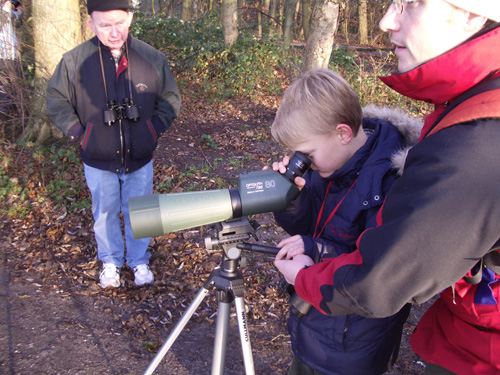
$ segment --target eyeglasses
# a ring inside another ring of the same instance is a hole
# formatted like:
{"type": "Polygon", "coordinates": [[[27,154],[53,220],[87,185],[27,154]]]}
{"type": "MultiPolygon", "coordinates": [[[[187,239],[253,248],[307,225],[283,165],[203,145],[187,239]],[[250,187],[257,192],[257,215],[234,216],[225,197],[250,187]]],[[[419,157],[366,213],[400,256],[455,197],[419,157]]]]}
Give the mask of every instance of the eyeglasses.
{"type": "Polygon", "coordinates": [[[392,2],[395,6],[396,10],[399,14],[402,14],[404,9],[404,4],[407,3],[414,3],[420,0],[392,0],[392,2]]]}

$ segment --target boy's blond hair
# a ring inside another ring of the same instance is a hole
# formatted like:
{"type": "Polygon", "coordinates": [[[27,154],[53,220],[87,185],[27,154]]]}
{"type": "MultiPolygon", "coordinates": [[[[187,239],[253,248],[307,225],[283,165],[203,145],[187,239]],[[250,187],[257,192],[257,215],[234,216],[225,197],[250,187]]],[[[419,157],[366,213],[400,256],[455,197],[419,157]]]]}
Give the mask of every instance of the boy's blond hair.
{"type": "Polygon", "coordinates": [[[302,142],[305,134],[313,134],[324,135],[331,134],[339,124],[345,124],[350,126],[355,136],[361,126],[362,118],[362,109],[357,94],[345,80],[331,70],[325,69],[317,69],[300,74],[286,90],[271,128],[272,135],[282,145],[292,149],[298,144],[302,142]]]}

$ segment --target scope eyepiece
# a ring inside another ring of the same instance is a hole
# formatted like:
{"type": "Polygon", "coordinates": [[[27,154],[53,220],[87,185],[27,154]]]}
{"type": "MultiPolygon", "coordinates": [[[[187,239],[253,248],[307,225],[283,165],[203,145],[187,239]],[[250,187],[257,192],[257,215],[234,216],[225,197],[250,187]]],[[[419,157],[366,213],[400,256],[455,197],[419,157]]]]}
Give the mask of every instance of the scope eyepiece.
{"type": "Polygon", "coordinates": [[[287,170],[284,175],[286,177],[293,182],[296,177],[301,177],[307,170],[310,166],[312,162],[306,155],[302,153],[297,151],[294,154],[290,160],[288,165],[287,170]]]}

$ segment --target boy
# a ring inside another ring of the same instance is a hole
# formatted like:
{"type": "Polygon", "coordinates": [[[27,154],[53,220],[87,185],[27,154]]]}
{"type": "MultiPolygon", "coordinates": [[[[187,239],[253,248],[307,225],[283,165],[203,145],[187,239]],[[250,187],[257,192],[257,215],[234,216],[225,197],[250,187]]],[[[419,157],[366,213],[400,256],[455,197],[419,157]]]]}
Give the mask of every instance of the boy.
{"type": "MultiPolygon", "coordinates": [[[[344,253],[350,253],[356,249],[356,240],[363,231],[376,225],[376,215],[389,189],[399,175],[391,158],[406,145],[403,135],[386,121],[372,116],[383,117],[392,116],[392,121],[401,125],[400,131],[411,135],[411,142],[416,141],[421,126],[417,121],[406,118],[399,112],[371,108],[371,116],[363,118],[363,112],[356,93],[340,76],[327,69],[320,69],[303,74],[294,81],[286,91],[271,129],[275,139],[287,148],[308,155],[312,162],[311,169],[301,178],[296,178],[295,183],[302,189],[299,197],[283,211],[274,213],[276,220],[292,237],[286,238],[277,245],[281,248],[276,260],[307,256],[309,265],[320,263],[325,259],[344,253]]],[[[392,316],[380,319],[370,319],[354,314],[332,317],[324,314],[314,307],[302,318],[291,313],[288,323],[294,355],[289,374],[383,374],[395,361],[398,354],[403,325],[411,308],[409,304],[392,316]]],[[[283,172],[289,160],[286,156],[281,163],[273,163],[273,169],[283,172]]]]}
{"type": "Polygon", "coordinates": [[[348,311],[368,317],[386,317],[398,311],[407,303],[423,303],[439,293],[439,297],[420,320],[410,339],[412,348],[426,364],[425,374],[500,374],[500,260],[500,198],[498,161],[500,157],[500,112],[500,96],[498,88],[500,77],[500,0],[393,0],[379,25],[382,30],[390,33],[398,61],[398,72],[382,78],[383,82],[404,96],[433,104],[435,108],[425,119],[421,138],[408,154],[403,174],[393,185],[378,216],[377,227],[366,231],[357,240],[357,249],[306,269],[299,259],[275,261],[277,267],[293,283],[298,296],[330,315],[344,314],[348,311]]]}

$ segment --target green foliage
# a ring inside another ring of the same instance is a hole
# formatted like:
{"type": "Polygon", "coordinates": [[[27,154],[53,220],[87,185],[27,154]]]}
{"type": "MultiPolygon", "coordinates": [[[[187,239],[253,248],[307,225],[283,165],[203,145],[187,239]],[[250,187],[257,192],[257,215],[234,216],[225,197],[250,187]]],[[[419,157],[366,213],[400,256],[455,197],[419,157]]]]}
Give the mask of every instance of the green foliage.
{"type": "Polygon", "coordinates": [[[390,88],[381,81],[378,77],[390,75],[394,70],[395,64],[394,55],[390,53],[386,55],[376,52],[370,57],[358,58],[349,52],[344,52],[353,57],[342,57],[342,53],[333,54],[330,63],[330,68],[340,74],[353,88],[359,96],[362,106],[373,103],[382,106],[399,107],[416,116],[423,116],[427,114],[432,107],[428,104],[413,100],[401,95],[390,88]]]}
{"type": "Polygon", "coordinates": [[[233,168],[237,170],[243,168],[246,164],[248,162],[252,160],[252,157],[249,155],[245,155],[241,157],[230,157],[229,160],[230,164],[234,167],[233,168]]]}
{"type": "Polygon", "coordinates": [[[203,134],[202,133],[201,139],[201,143],[202,143],[204,147],[209,148],[216,150],[217,150],[218,146],[216,142],[213,139],[211,135],[203,134]]]}
{"type": "Polygon", "coordinates": [[[0,212],[10,217],[22,218],[31,213],[34,205],[45,205],[47,209],[64,208],[68,212],[74,212],[91,207],[91,203],[82,174],[80,160],[75,148],[59,148],[55,145],[48,147],[27,145],[23,152],[31,152],[30,162],[26,165],[18,165],[13,155],[0,156],[0,212]]]}
{"type": "MultiPolygon", "coordinates": [[[[287,79],[296,75],[302,59],[302,49],[284,48],[279,38],[256,39],[249,29],[241,29],[237,42],[230,46],[225,45],[218,12],[211,12],[202,17],[185,22],[175,18],[166,18],[162,15],[150,17],[139,15],[135,19],[130,33],[165,53],[176,75],[181,89],[185,81],[201,86],[200,94],[207,98],[222,100],[238,96],[246,96],[256,98],[266,95],[281,95],[284,87],[288,85],[287,79]]],[[[416,115],[421,115],[428,111],[428,105],[416,102],[398,94],[383,84],[376,76],[391,74],[394,66],[394,56],[390,54],[382,58],[374,53],[374,58],[366,57],[360,58],[353,52],[344,47],[337,47],[332,50],[329,68],[340,73],[355,88],[363,105],[371,103],[401,107],[416,115]]],[[[215,149],[217,144],[205,136],[202,141],[206,147],[215,149]]]]}
{"type": "Polygon", "coordinates": [[[241,30],[237,42],[230,46],[225,45],[220,22],[217,13],[210,13],[200,18],[185,22],[171,18],[164,18],[160,16],[144,18],[139,17],[133,25],[131,32],[134,36],[147,42],[165,53],[173,69],[179,76],[191,79],[201,85],[205,93],[217,98],[226,98],[238,95],[256,96],[264,94],[280,94],[282,82],[277,77],[280,72],[286,69],[290,61],[288,52],[280,43],[278,39],[256,39],[249,31],[241,30]]]}
{"type": "MultiPolygon", "coordinates": [[[[24,217],[28,207],[25,205],[26,197],[29,192],[25,178],[21,178],[8,175],[5,168],[0,168],[0,199],[1,209],[3,213],[9,216],[24,217]]],[[[1,156],[0,160],[4,165],[7,160],[5,159],[10,157],[9,156],[5,157],[1,156]]]]}
{"type": "Polygon", "coordinates": [[[336,71],[339,69],[351,71],[356,68],[356,55],[348,50],[347,48],[341,48],[337,45],[332,51],[330,58],[329,64],[329,68],[336,71]]]}
{"type": "Polygon", "coordinates": [[[172,185],[173,180],[171,178],[167,178],[157,183],[156,187],[156,191],[159,193],[167,193],[171,191],[172,185]]]}
{"type": "Polygon", "coordinates": [[[41,167],[40,172],[45,176],[45,195],[56,207],[60,207],[64,206],[68,212],[74,212],[91,207],[91,199],[87,192],[80,160],[76,147],[64,148],[58,148],[55,144],[48,148],[42,147],[38,148],[35,152],[39,154],[37,158],[41,161],[41,167]]]}

